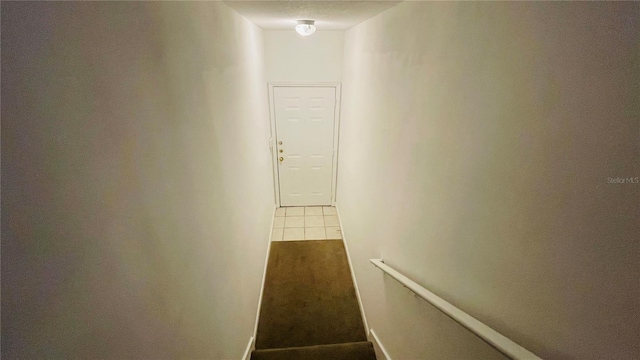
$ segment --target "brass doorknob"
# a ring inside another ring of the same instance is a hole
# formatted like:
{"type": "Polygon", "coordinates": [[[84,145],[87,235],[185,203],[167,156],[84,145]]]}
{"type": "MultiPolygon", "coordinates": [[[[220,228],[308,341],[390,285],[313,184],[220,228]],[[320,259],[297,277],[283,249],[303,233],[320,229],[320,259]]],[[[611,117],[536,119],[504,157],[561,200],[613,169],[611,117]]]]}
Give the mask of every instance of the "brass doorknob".
{"type": "Polygon", "coordinates": [[[280,157],[279,160],[282,161],[285,159],[282,157],[280,157]]]}

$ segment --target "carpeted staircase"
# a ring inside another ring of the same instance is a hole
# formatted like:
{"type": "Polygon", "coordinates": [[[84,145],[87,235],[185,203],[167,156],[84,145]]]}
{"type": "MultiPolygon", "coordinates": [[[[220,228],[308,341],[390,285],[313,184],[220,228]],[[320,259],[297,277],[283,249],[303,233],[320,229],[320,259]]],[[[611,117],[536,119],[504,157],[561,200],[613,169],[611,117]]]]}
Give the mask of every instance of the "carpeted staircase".
{"type": "Polygon", "coordinates": [[[342,240],[324,240],[308,241],[280,241],[272,243],[266,275],[265,284],[256,339],[255,349],[251,356],[251,360],[283,360],[287,359],[306,360],[376,360],[372,344],[367,340],[345,250],[342,240]]]}

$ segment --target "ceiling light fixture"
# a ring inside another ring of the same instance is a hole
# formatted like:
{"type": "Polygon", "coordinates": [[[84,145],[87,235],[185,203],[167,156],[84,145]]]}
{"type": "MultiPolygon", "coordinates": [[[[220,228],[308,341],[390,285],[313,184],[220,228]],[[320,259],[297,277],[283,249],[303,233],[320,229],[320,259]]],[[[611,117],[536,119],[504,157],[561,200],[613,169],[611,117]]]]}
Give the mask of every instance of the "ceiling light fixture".
{"type": "Polygon", "coordinates": [[[314,25],[315,21],[313,20],[298,20],[295,29],[297,33],[303,36],[308,36],[312,34],[316,31],[316,26],[314,25]]]}

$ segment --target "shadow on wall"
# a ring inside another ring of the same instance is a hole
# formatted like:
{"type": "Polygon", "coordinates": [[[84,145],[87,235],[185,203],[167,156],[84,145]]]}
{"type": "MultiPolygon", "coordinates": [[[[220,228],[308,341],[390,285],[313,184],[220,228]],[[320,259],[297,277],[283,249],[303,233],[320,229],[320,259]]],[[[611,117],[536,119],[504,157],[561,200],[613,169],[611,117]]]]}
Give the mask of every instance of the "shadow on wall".
{"type": "Polygon", "coordinates": [[[117,358],[239,358],[252,335],[273,207],[270,155],[263,141],[269,137],[261,30],[220,3],[90,3],[2,2],[2,255],[2,356],[9,358],[94,358],[98,356],[117,358]]]}

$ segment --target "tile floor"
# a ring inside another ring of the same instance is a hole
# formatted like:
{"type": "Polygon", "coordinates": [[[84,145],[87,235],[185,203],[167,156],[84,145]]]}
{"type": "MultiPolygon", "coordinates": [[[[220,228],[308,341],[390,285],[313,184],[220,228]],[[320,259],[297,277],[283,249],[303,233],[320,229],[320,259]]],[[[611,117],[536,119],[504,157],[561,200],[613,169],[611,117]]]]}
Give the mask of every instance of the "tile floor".
{"type": "Polygon", "coordinates": [[[318,206],[314,207],[285,207],[277,208],[274,221],[274,227],[272,237],[272,241],[293,240],[312,240],[335,239],[342,239],[338,216],[335,207],[327,207],[318,206]]]}

